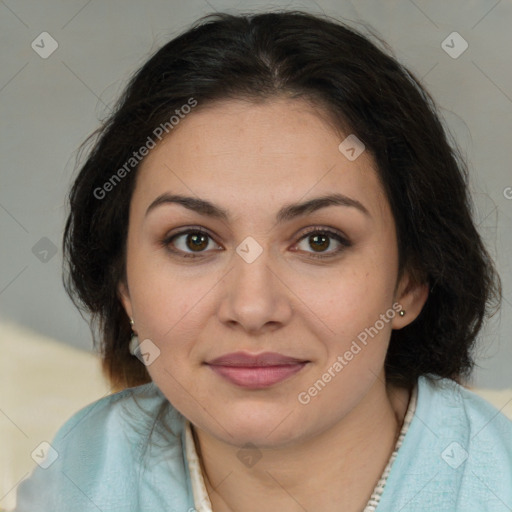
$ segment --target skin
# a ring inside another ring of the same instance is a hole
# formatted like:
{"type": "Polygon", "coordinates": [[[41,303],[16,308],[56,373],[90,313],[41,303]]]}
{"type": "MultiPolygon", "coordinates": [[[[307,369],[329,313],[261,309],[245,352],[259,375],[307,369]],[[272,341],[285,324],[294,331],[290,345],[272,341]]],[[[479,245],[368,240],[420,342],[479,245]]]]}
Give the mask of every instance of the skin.
{"type": "Polygon", "coordinates": [[[345,136],[333,128],[322,111],[301,99],[277,98],[263,102],[228,100],[195,109],[141,163],[131,204],[127,246],[127,281],[119,285],[119,296],[141,340],[149,338],[160,350],[160,355],[148,368],[151,377],[173,405],[192,423],[213,511],[249,512],[264,509],[285,511],[322,510],[360,511],[366,504],[392,452],[408,403],[409,391],[385,385],[384,361],[392,329],[401,329],[417,317],[427,298],[428,286],[415,284],[406,274],[398,282],[398,251],[394,220],[368,150],[351,162],[337,148],[345,136]],[[235,350],[256,353],[271,351],[310,361],[301,371],[284,381],[263,390],[246,390],[226,381],[203,363],[235,350]],[[308,390],[351,345],[356,336],[377,321],[396,302],[407,312],[403,318],[396,314],[306,406],[298,402],[298,394],[308,390]],[[360,202],[368,213],[351,206],[330,206],[278,223],[275,214],[286,204],[302,202],[336,192],[360,202]],[[146,213],[152,202],[164,192],[206,199],[229,212],[229,219],[216,219],[171,202],[158,205],[146,213]],[[304,231],[311,226],[334,230],[350,241],[349,247],[333,239],[319,249],[304,231]],[[248,235],[257,241],[263,253],[249,264],[235,250],[248,235]],[[170,236],[184,229],[201,227],[211,235],[197,251],[185,234],[169,242],[170,236]],[[251,468],[243,464],[236,454],[248,442],[261,458],[251,468]],[[317,260],[315,254],[336,255],[317,260]]]}

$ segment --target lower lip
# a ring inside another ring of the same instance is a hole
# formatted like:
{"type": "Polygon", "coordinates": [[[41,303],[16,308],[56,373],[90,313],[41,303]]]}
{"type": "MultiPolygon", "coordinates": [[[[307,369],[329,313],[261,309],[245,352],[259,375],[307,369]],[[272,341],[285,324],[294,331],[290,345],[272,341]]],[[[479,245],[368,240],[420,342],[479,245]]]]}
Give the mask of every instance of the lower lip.
{"type": "Polygon", "coordinates": [[[213,371],[230,382],[241,387],[253,389],[260,389],[268,387],[283,381],[300,371],[307,363],[302,363],[292,364],[258,367],[239,367],[231,366],[209,365],[213,371]]]}

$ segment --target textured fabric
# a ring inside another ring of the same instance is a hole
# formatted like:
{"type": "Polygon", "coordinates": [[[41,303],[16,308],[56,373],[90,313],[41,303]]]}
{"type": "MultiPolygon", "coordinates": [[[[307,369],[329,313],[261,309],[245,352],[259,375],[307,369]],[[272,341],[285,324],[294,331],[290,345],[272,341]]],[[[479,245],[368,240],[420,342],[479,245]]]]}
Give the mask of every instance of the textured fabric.
{"type": "Polygon", "coordinates": [[[187,419],[185,426],[185,436],[186,457],[189,468],[194,501],[194,507],[196,512],[212,512],[212,507],[204,480],[198,455],[196,449],[190,423],[187,419]]]}
{"type": "Polygon", "coordinates": [[[385,468],[381,477],[378,482],[363,512],[376,512],[379,503],[396,457],[398,456],[398,452],[408,431],[416,410],[418,390],[417,384],[412,391],[408,406],[398,438],[396,442],[394,450],[385,468]]]}
{"type": "Polygon", "coordinates": [[[438,382],[421,377],[416,413],[389,475],[377,512],[407,511],[466,512],[510,512],[512,508],[512,422],[486,401],[452,381],[443,379],[438,382]]]}
{"type": "MultiPolygon", "coordinates": [[[[161,511],[194,512],[195,503],[187,454],[185,418],[172,407],[153,383],[106,397],[78,412],[60,429],[51,445],[60,455],[46,470],[39,467],[19,486],[17,512],[120,512],[152,512],[161,511]]],[[[512,422],[480,397],[449,380],[421,377],[418,382],[416,410],[407,432],[393,462],[376,511],[381,512],[509,512],[512,508],[512,422]]]]}

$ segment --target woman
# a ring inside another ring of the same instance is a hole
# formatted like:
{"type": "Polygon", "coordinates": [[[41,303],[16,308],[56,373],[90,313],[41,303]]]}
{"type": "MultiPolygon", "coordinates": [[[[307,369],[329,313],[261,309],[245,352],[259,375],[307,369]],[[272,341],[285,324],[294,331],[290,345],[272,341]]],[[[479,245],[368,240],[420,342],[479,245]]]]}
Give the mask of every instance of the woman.
{"type": "Polygon", "coordinates": [[[278,511],[502,511],[512,508],[512,423],[489,404],[458,384],[471,373],[474,338],[500,297],[500,282],[471,218],[464,165],[448,143],[431,98],[406,69],[357,32],[335,21],[295,11],[246,16],[216,15],[208,17],[160,49],[134,76],[113,115],[103,127],[72,188],[64,244],[69,268],[67,288],[74,300],[97,320],[104,368],[117,392],[81,410],[62,427],[51,445],[59,457],[45,469],[39,468],[20,488],[17,511],[278,511]]]}

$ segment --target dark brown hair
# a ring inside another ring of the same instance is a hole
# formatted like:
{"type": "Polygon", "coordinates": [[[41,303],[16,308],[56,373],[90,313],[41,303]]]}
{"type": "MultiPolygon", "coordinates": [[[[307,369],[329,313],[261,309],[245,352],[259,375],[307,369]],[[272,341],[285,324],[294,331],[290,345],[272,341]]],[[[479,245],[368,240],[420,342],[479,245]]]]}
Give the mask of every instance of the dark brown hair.
{"type": "Polygon", "coordinates": [[[400,272],[407,270],[420,282],[427,282],[431,291],[419,318],[401,330],[393,331],[386,360],[387,381],[410,386],[421,375],[429,373],[454,379],[469,374],[473,366],[472,348],[483,321],[499,304],[501,296],[500,280],[472,220],[467,187],[467,170],[454,144],[450,144],[438,116],[435,103],[411,72],[362,34],[337,20],[297,11],[280,11],[253,15],[212,14],[199,20],[194,26],[162,47],[134,75],[112,114],[89,140],[95,142],[75,181],[69,196],[70,211],[65,230],[63,243],[67,266],[64,285],[77,306],[91,314],[96,323],[105,372],[117,388],[149,382],[150,378],[143,364],[128,352],[131,326],[117,295],[117,285],[125,277],[125,256],[129,207],[135,181],[137,165],[112,184],[112,176],[143,146],[158,126],[169,121],[170,116],[193,98],[200,107],[229,97],[263,100],[286,94],[320,103],[342,132],[355,134],[372,153],[396,223],[400,272]],[[98,193],[110,179],[107,195],[98,193]]]}

